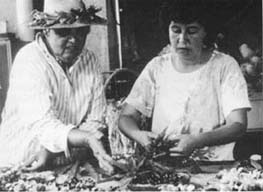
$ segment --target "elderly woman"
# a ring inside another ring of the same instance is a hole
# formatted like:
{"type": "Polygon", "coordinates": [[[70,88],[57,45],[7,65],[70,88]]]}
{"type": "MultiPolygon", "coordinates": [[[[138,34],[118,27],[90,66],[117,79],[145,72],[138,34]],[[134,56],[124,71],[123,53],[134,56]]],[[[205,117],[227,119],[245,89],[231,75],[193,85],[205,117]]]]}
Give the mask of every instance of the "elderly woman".
{"type": "Polygon", "coordinates": [[[135,83],[130,93],[126,99],[126,104],[123,109],[119,121],[119,125],[120,129],[125,135],[134,140],[144,147],[148,146],[152,139],[165,130],[166,137],[174,142],[174,146],[170,150],[170,156],[181,156],[196,155],[199,159],[218,160],[233,160],[233,153],[234,141],[240,136],[245,133],[247,126],[247,112],[250,108],[247,92],[247,86],[237,63],[234,58],[226,54],[213,50],[213,38],[211,29],[216,28],[209,21],[211,17],[207,14],[207,10],[201,2],[185,0],[180,3],[176,1],[169,6],[165,13],[167,17],[165,21],[168,25],[169,38],[171,47],[169,53],[154,58],[148,63],[135,83]],[[150,131],[143,130],[138,126],[141,114],[152,118],[152,126],[150,131]]]}
{"type": "Polygon", "coordinates": [[[91,148],[101,167],[110,172],[112,171],[112,167],[109,162],[111,159],[106,152],[102,144],[101,140],[105,126],[105,99],[103,89],[103,84],[99,64],[94,54],[84,46],[86,38],[90,31],[90,26],[96,24],[105,24],[105,20],[95,14],[100,11],[94,7],[86,9],[84,3],[80,0],[46,0],[44,6],[44,12],[33,11],[33,20],[30,26],[35,29],[39,29],[43,32],[37,33],[35,40],[24,47],[18,52],[13,64],[10,79],[10,83],[4,110],[2,114],[2,122],[0,130],[0,166],[27,165],[27,170],[35,170],[44,167],[50,158],[55,156],[64,152],[66,158],[70,159],[72,153],[72,149],[76,147],[91,148]]]}

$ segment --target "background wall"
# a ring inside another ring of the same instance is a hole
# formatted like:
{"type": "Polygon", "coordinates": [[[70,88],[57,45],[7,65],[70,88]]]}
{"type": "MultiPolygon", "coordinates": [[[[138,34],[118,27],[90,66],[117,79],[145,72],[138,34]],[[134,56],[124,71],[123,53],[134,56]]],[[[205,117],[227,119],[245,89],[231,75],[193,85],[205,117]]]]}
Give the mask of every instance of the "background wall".
{"type": "Polygon", "coordinates": [[[16,0],[0,0],[0,20],[7,20],[8,22],[8,30],[9,32],[16,33],[16,4],[16,0]]]}
{"type": "MultiPolygon", "coordinates": [[[[92,26],[91,28],[91,32],[87,37],[86,45],[95,52],[102,67],[103,72],[104,71],[108,71],[109,69],[109,56],[108,37],[108,31],[107,26],[92,26]]],[[[88,7],[90,5],[94,5],[97,7],[101,7],[102,9],[102,11],[98,13],[99,15],[104,17],[104,18],[108,17],[106,15],[106,1],[108,0],[86,0],[84,1],[88,7]]]]}

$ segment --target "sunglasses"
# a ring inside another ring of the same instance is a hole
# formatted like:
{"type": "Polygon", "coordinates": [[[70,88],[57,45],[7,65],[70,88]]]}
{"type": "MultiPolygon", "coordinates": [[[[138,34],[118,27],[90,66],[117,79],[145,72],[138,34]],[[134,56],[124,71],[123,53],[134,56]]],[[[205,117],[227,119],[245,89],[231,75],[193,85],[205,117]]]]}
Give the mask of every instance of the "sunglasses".
{"type": "Polygon", "coordinates": [[[90,31],[90,27],[83,27],[79,28],[65,28],[53,29],[56,35],[57,35],[61,37],[77,36],[87,35],[90,31]]]}

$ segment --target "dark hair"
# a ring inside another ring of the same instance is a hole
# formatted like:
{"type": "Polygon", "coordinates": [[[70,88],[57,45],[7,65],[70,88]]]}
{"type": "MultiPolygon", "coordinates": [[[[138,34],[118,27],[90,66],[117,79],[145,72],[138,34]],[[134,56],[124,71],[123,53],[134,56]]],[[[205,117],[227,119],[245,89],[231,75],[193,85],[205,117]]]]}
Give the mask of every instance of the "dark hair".
{"type": "Polygon", "coordinates": [[[159,20],[160,22],[160,26],[168,41],[168,28],[171,21],[186,24],[197,22],[202,25],[207,33],[207,35],[205,39],[205,44],[210,47],[213,46],[217,32],[217,26],[214,26],[215,21],[215,17],[213,15],[211,0],[197,0],[166,0],[163,4],[160,10],[159,20]]]}

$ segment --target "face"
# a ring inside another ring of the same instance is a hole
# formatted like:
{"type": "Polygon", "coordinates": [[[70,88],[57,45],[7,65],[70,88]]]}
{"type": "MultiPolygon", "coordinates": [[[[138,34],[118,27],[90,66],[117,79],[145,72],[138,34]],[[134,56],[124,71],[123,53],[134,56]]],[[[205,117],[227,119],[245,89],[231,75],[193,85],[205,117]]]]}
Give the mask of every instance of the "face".
{"type": "Polygon", "coordinates": [[[169,36],[171,45],[173,49],[181,58],[189,60],[194,60],[200,56],[203,46],[203,42],[206,35],[206,33],[203,26],[196,22],[188,24],[177,23],[172,21],[169,26],[169,36]]]}
{"type": "Polygon", "coordinates": [[[64,63],[72,63],[75,58],[80,54],[83,48],[85,43],[86,37],[90,30],[90,27],[84,27],[80,28],[67,28],[55,29],[51,29],[46,36],[46,37],[53,52],[55,56],[59,59],[64,63]]]}

